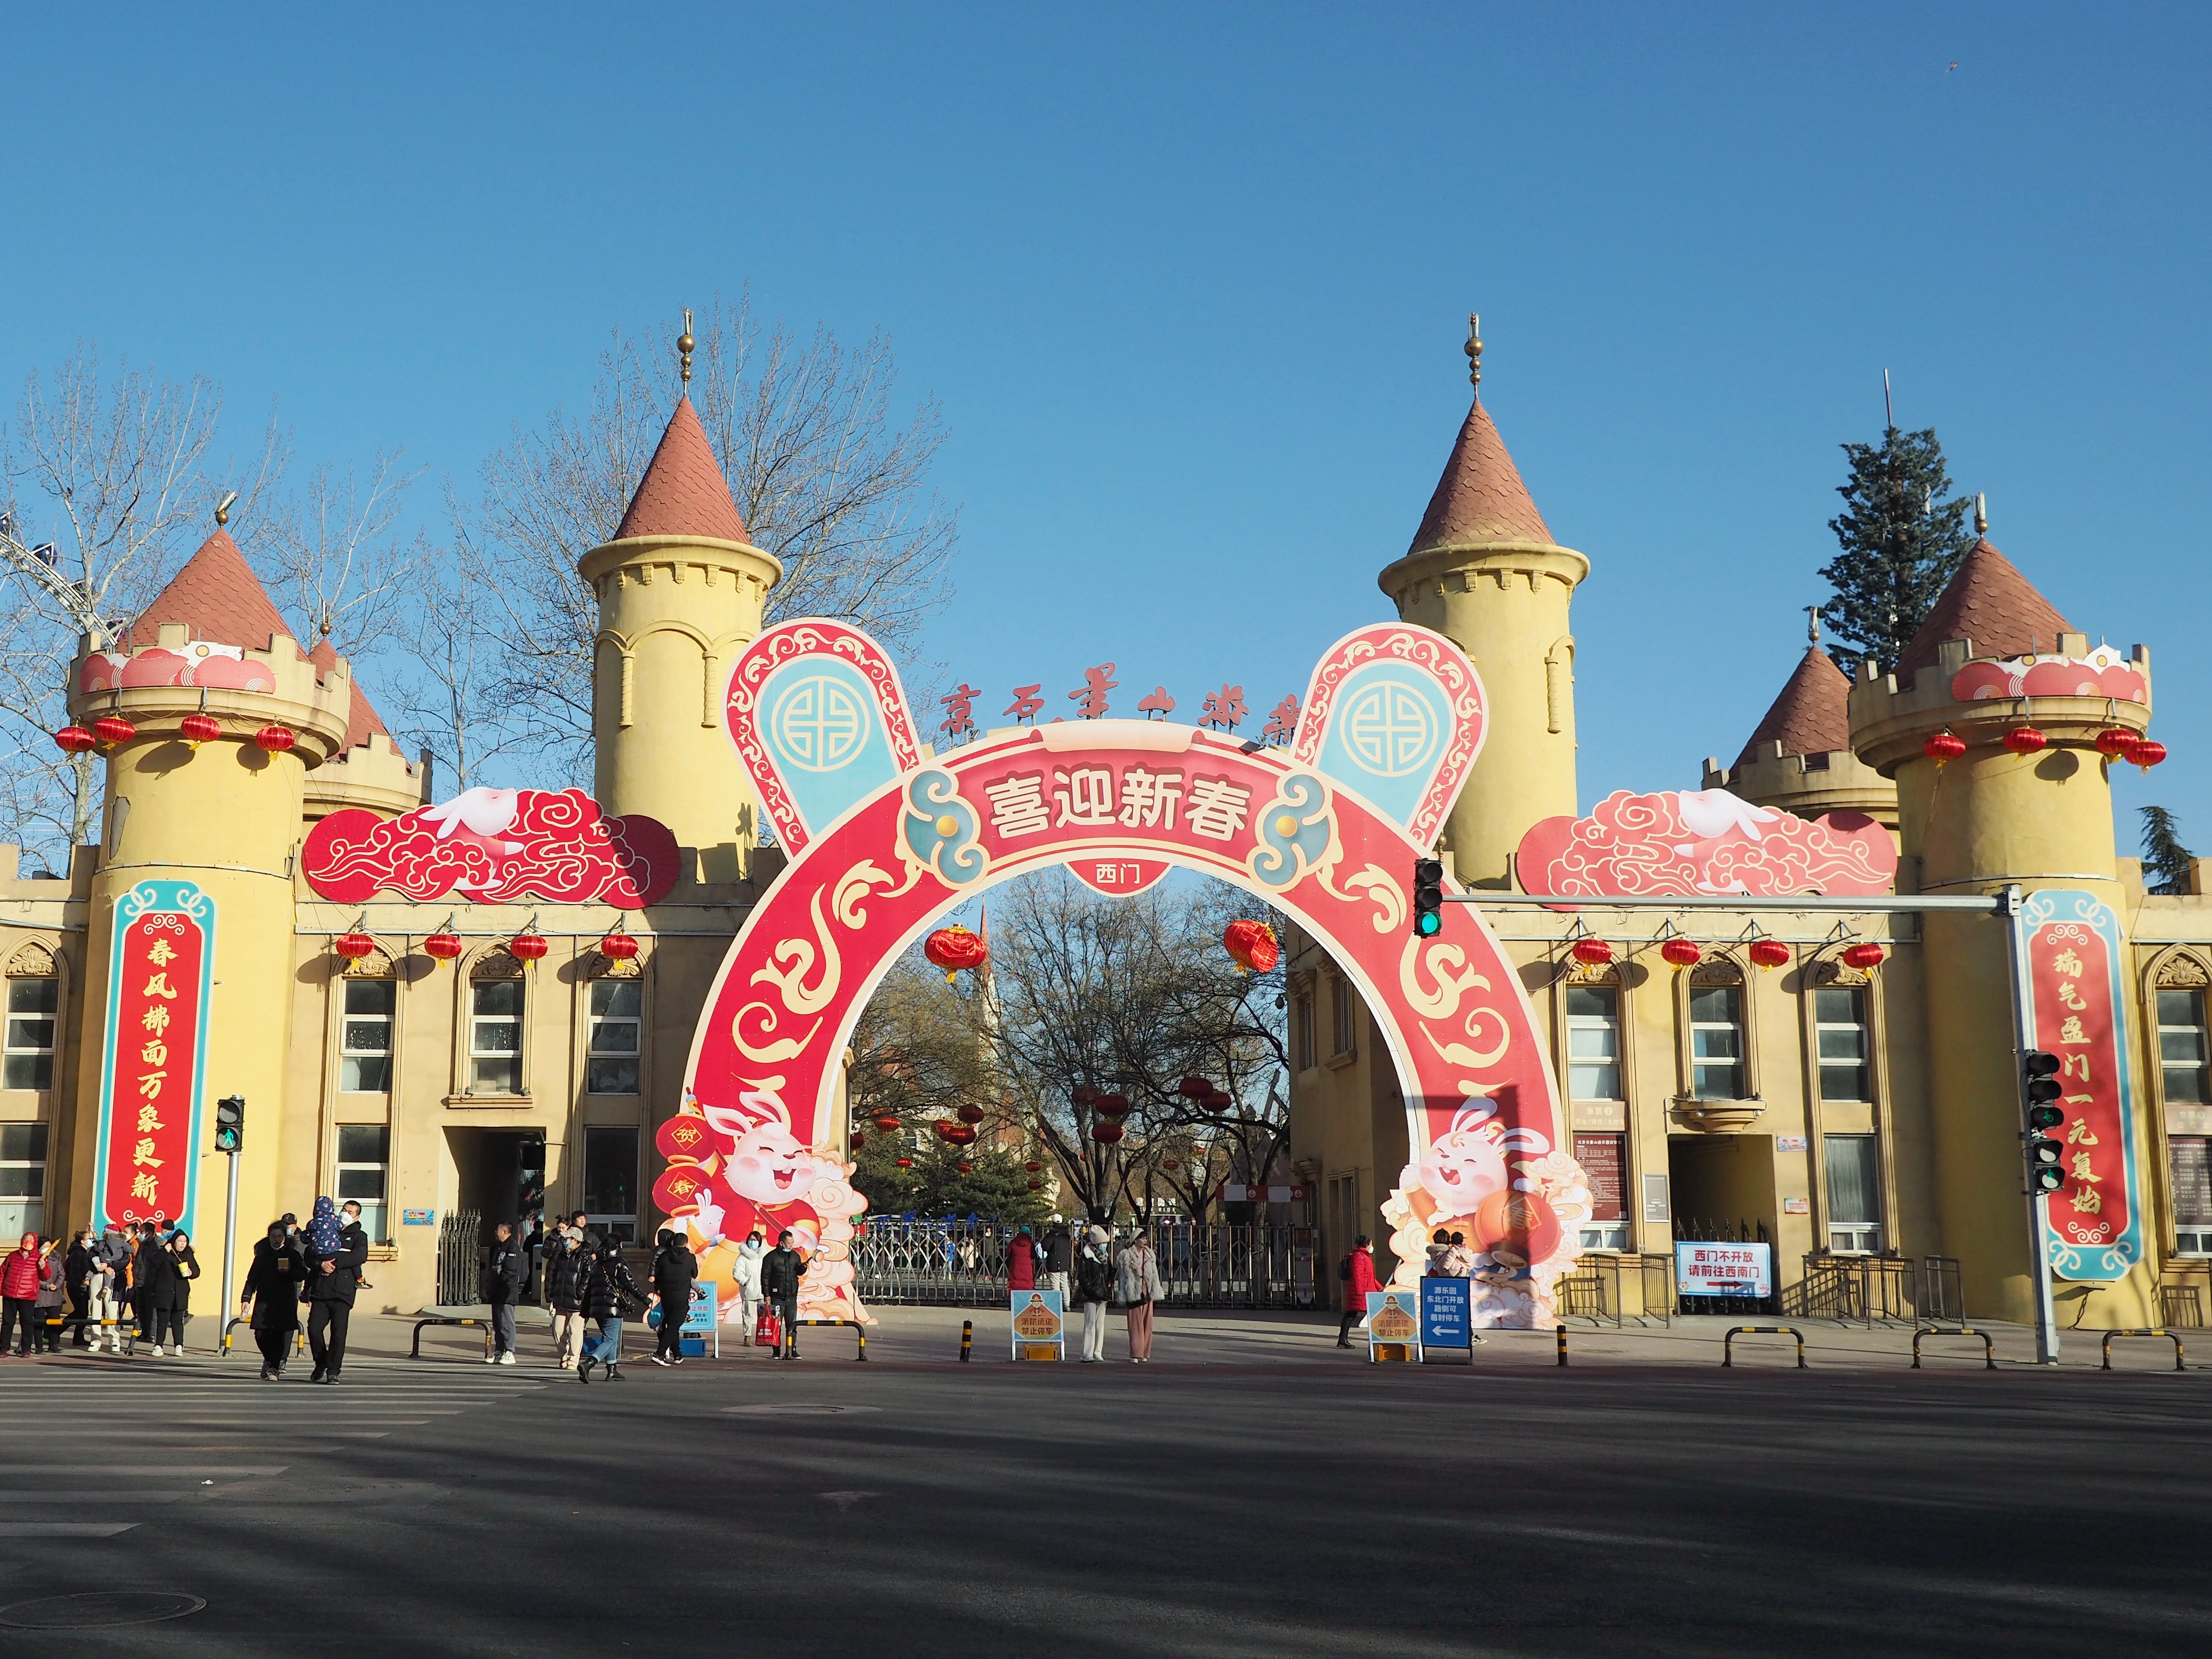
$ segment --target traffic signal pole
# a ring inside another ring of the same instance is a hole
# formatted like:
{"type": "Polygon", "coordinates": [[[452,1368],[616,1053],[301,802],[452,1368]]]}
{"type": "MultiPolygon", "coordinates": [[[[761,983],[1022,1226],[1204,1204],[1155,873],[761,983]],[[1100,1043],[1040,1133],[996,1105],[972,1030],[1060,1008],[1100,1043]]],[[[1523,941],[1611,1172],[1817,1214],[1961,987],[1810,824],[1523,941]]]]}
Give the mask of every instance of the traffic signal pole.
{"type": "Polygon", "coordinates": [[[2037,1364],[2057,1364],[2060,1340],[2056,1322],[2045,1205],[2046,1195],[2039,1191],[2028,1162],[2030,1145],[2039,1136],[2029,1125],[2026,1065],[2028,1055],[2037,1050],[2031,1024],[2032,988],[2020,921],[2023,901],[2022,889],[2017,884],[2007,886],[2002,894],[2015,1042],[2015,1073],[2022,1085],[2022,1182],[2027,1211],[2028,1238],[2035,1288],[2037,1364]]]}
{"type": "MultiPolygon", "coordinates": [[[[237,1152],[234,1150],[226,1152],[228,1168],[226,1214],[222,1299],[219,1319],[225,1326],[232,1316],[237,1228],[239,1180],[237,1152]]],[[[227,1345],[219,1345],[219,1352],[228,1353],[227,1345]]]]}

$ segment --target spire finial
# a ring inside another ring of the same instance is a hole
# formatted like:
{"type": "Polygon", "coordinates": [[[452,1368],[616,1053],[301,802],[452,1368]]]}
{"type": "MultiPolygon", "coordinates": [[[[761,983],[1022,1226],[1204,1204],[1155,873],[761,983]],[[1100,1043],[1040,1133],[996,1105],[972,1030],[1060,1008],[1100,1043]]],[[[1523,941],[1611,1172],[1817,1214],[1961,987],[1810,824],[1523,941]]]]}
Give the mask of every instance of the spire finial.
{"type": "Polygon", "coordinates": [[[1808,641],[1817,647],[1820,638],[1820,605],[1808,605],[1803,607],[1808,617],[1808,641]]]}
{"type": "Polygon", "coordinates": [[[1984,537],[1988,527],[1985,497],[1983,493],[1978,492],[1974,498],[1974,529],[1978,538],[1984,537]]]}
{"type": "Polygon", "coordinates": [[[1468,320],[1468,337],[1464,350],[1470,361],[1470,383],[1479,391],[1480,378],[1480,360],[1483,346],[1480,333],[1480,313],[1470,313],[1468,320]]]}
{"type": "Polygon", "coordinates": [[[218,501],[214,515],[217,527],[226,526],[228,520],[229,510],[238,499],[238,491],[231,490],[225,493],[218,501]]]}
{"type": "Polygon", "coordinates": [[[696,344],[692,331],[693,314],[690,307],[684,309],[684,328],[676,344],[678,350],[681,378],[686,388],[691,377],[691,358],[696,344]]]}

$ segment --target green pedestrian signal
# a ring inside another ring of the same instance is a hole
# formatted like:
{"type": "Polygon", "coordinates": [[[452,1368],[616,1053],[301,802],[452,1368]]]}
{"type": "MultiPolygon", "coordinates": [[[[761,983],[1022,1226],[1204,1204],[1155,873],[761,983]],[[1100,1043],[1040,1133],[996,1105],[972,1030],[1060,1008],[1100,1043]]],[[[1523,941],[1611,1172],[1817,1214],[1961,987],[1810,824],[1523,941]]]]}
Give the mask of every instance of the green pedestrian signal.
{"type": "Polygon", "coordinates": [[[215,1149],[223,1153],[234,1154],[241,1150],[246,1099],[239,1095],[222,1098],[217,1103],[216,1112],[215,1149]]]}
{"type": "Polygon", "coordinates": [[[2052,1133],[2064,1123],[2064,1111],[2058,1103],[2063,1091],[2057,1077],[2062,1063],[2057,1055],[2043,1051],[2031,1051],[2023,1057],[2022,1070],[2027,1129],[2024,1138],[2029,1192],[2037,1197],[2057,1192],[2063,1184],[2063,1144],[2052,1133]]]}
{"type": "Polygon", "coordinates": [[[1413,871],[1413,929],[1419,937],[1431,937],[1442,929],[1443,867],[1440,860],[1431,859],[1416,860],[1413,871]]]}

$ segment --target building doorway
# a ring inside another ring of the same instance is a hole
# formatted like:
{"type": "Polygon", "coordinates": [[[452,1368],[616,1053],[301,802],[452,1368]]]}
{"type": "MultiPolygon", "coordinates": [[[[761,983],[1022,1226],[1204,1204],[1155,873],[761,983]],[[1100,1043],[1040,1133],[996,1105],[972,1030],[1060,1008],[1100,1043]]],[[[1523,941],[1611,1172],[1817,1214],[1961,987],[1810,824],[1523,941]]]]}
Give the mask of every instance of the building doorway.
{"type": "Polygon", "coordinates": [[[1773,1237],[1778,1210],[1772,1137],[1734,1133],[1671,1135],[1668,1141],[1668,1168],[1675,1238],[1773,1237]]]}
{"type": "Polygon", "coordinates": [[[485,1232],[501,1222],[520,1224],[542,1208],[544,1198],[545,1138],[543,1130],[465,1127],[449,1127],[445,1133],[457,1176],[455,1211],[477,1214],[485,1232]]]}

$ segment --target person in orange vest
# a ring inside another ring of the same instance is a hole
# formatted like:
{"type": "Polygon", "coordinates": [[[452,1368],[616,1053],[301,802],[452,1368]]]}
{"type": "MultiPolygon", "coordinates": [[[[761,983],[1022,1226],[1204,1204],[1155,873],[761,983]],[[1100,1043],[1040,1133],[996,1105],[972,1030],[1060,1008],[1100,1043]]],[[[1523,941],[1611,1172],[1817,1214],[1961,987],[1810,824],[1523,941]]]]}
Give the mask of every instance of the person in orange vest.
{"type": "Polygon", "coordinates": [[[1374,1265],[1369,1237],[1362,1235],[1357,1237],[1353,1248],[1340,1263],[1340,1279],[1343,1285],[1343,1310],[1337,1346],[1348,1348],[1352,1346],[1348,1339],[1355,1326],[1366,1318],[1367,1294],[1382,1289],[1374,1265]]]}

